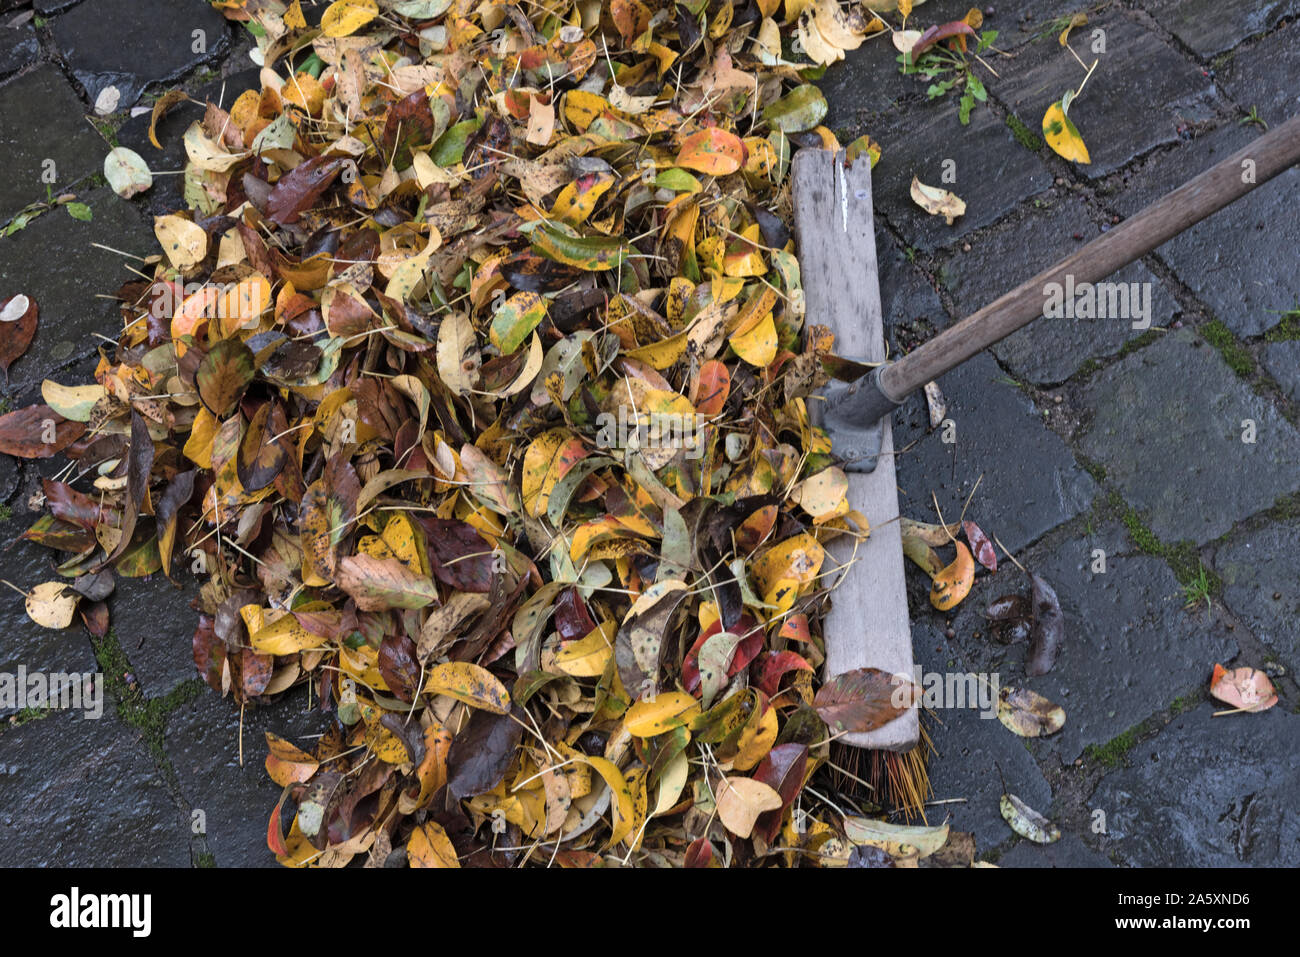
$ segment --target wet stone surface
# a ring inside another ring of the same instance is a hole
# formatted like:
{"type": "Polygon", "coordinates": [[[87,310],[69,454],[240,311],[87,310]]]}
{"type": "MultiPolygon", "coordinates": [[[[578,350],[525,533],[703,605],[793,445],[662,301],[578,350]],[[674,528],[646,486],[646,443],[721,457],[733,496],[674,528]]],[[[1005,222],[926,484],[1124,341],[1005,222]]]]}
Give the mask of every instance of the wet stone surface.
{"type": "Polygon", "coordinates": [[[309,752],[314,750],[316,737],[324,731],[333,717],[307,708],[306,690],[298,688],[266,707],[247,706],[243,719],[243,767],[239,763],[240,708],[228,699],[222,700],[210,688],[169,715],[166,739],[167,753],[178,776],[181,792],[191,808],[204,812],[207,848],[221,867],[278,866],[266,843],[267,821],[282,791],[269,777],[264,766],[268,730],[309,752]]]}
{"type": "Polygon", "coordinates": [[[1248,0],[1238,3],[1226,4],[1212,0],[1147,0],[1142,5],[1152,14],[1159,24],[1167,29],[1199,56],[1208,58],[1232,49],[1245,40],[1268,30],[1285,18],[1300,13],[1300,3],[1295,0],[1248,0]]]}
{"type": "Polygon", "coordinates": [[[1288,341],[1267,344],[1263,351],[1263,363],[1265,368],[1287,396],[1294,401],[1300,401],[1300,341],[1288,341]]]}
{"type": "Polygon", "coordinates": [[[185,556],[177,556],[173,574],[183,587],[178,588],[168,583],[161,573],[142,579],[119,578],[115,591],[109,602],[112,628],[132,664],[135,676],[147,698],[165,695],[184,682],[198,677],[192,656],[192,639],[197,623],[197,613],[191,609],[190,602],[198,596],[198,584],[185,567],[185,556]]]}
{"type": "MultiPolygon", "coordinates": [[[[1175,299],[1143,264],[1130,264],[1107,280],[1106,293],[1097,299],[1096,318],[1077,318],[1080,292],[1075,294],[1069,312],[1064,311],[1065,289],[1061,288],[1062,317],[1041,318],[993,347],[994,354],[1014,376],[1041,386],[1063,382],[1090,359],[1100,359],[1118,353],[1125,343],[1144,334],[1138,326],[1165,327],[1180,313],[1175,299]]],[[[1049,209],[1035,210],[1000,229],[984,234],[968,253],[956,251],[943,266],[949,290],[963,315],[971,314],[1101,234],[1080,197],[1068,194],[1051,198],[1049,209]]]]}
{"type": "Polygon", "coordinates": [[[1106,811],[1108,833],[1098,842],[1105,853],[1115,852],[1126,865],[1200,867],[1262,866],[1293,867],[1300,865],[1300,811],[1295,800],[1295,786],[1300,777],[1300,717],[1276,707],[1265,714],[1213,718],[1214,705],[1207,703],[1175,718],[1159,735],[1138,745],[1127,756],[1128,767],[1105,776],[1092,796],[1090,806],[1106,811]]]}
{"type": "MultiPolygon", "coordinates": [[[[1300,270],[1296,269],[1295,249],[1300,248],[1300,218],[1278,214],[1279,208],[1300,192],[1300,169],[1293,168],[1156,249],[1155,253],[1237,336],[1257,336],[1277,322],[1277,312],[1294,308],[1300,301],[1300,270]]],[[[1158,156],[1125,177],[1126,182],[1111,203],[1126,217],[1242,148],[1263,133],[1259,129],[1234,123],[1158,156]]]]}
{"type": "MultiPolygon", "coordinates": [[[[26,614],[23,598],[5,587],[6,594],[0,604],[0,674],[16,675],[20,665],[28,672],[92,674],[99,670],[88,635],[79,617],[66,629],[56,630],[39,627],[26,614]]],[[[35,518],[29,513],[15,506],[14,517],[0,524],[0,543],[9,547],[0,553],[0,577],[23,589],[29,589],[44,582],[59,580],[52,561],[58,553],[32,543],[16,540],[35,518]]],[[[11,707],[0,701],[0,720],[22,710],[16,701],[11,707]]],[[[0,737],[0,751],[5,747],[0,737]]]]}
{"type": "MultiPolygon", "coordinates": [[[[1156,147],[1177,141],[1181,125],[1212,117],[1216,100],[1212,82],[1164,41],[1116,10],[1103,14],[1071,35],[1072,47],[1086,63],[1101,59],[1082,96],[1071,106],[1070,116],[1090,150],[1092,164],[1076,167],[1080,174],[1091,179],[1103,176],[1156,147]],[[1091,51],[1095,30],[1105,31],[1105,53],[1091,51]]],[[[1039,131],[1045,110],[1066,91],[1077,88],[1085,73],[1078,63],[1055,42],[1033,44],[1020,55],[1014,68],[997,88],[997,94],[1032,130],[1039,131]]]]}
{"type": "Polygon", "coordinates": [[[1295,81],[1300,74],[1300,19],[1267,37],[1247,52],[1241,52],[1231,58],[1221,71],[1223,87],[1244,111],[1256,106],[1263,120],[1272,123],[1280,123],[1300,112],[1300,85],[1295,81]]]}
{"type": "Polygon", "coordinates": [[[901,494],[899,506],[905,515],[936,521],[930,492],[934,491],[946,520],[955,521],[980,476],[984,477],[969,506],[968,517],[995,531],[1006,547],[1014,552],[1088,508],[1097,491],[1094,481],[1076,462],[1060,438],[1047,429],[1029,398],[1011,383],[987,353],[982,353],[943,377],[937,382],[947,401],[947,416],[955,423],[955,442],[945,443],[943,426],[931,432],[924,398],[916,394],[894,415],[894,447],[905,450],[896,457],[901,494]]]}
{"type": "Polygon", "coordinates": [[[39,45],[35,31],[27,24],[16,27],[6,27],[0,24],[0,76],[17,71],[35,60],[39,53],[39,45]]]}
{"type": "Polygon", "coordinates": [[[230,41],[226,19],[208,4],[192,0],[86,0],[70,12],[56,19],[52,26],[54,43],[94,104],[105,87],[116,86],[120,94],[119,111],[133,105],[148,83],[167,81],[221,53],[230,41]]]}
{"type": "MultiPolygon", "coordinates": [[[[75,221],[64,208],[50,210],[13,235],[0,241],[0,290],[22,291],[37,302],[40,310],[38,330],[29,351],[10,368],[10,384],[19,390],[35,385],[77,357],[92,354],[101,341],[94,334],[111,334],[120,327],[116,302],[99,296],[109,296],[130,277],[119,254],[91,245],[97,243],[140,256],[148,253],[155,242],[150,227],[133,207],[106,188],[79,195],[79,200],[92,208],[91,222],[75,221]]],[[[56,376],[64,385],[73,383],[56,376]]]]}
{"type": "Polygon", "coordinates": [[[1065,642],[1051,671],[1044,676],[1025,676],[1028,643],[1001,644],[981,614],[993,599],[1010,593],[1031,597],[1030,579],[1007,561],[970,594],[954,624],[966,663],[974,670],[999,676],[1000,687],[1029,688],[1065,709],[1068,718],[1061,732],[1031,742],[1034,755],[1068,764],[1081,756],[1089,745],[1100,746],[1159,711],[1175,699],[1204,685],[1210,662],[1231,660],[1238,648],[1227,629],[1201,612],[1185,611],[1182,590],[1166,563],[1138,552],[1119,525],[1108,525],[1075,533],[1056,533],[1017,559],[1044,578],[1056,590],[1065,618],[1065,642]]]}
{"type": "Polygon", "coordinates": [[[180,806],[173,800],[136,730],[118,720],[111,697],[106,694],[104,713],[98,721],[84,718],[79,714],[60,712],[0,733],[0,763],[16,766],[14,773],[0,775],[0,866],[97,866],[188,867],[191,862],[187,828],[180,806]]]}
{"type": "Polygon", "coordinates": [[[1236,522],[1269,507],[1280,497],[1300,488],[1300,435],[1265,398],[1252,391],[1192,329],[1180,329],[1098,373],[1083,389],[1085,406],[1096,410],[1091,427],[1080,443],[1081,452],[1106,467],[1107,476],[1128,503],[1145,514],[1150,529],[1163,541],[1209,542],[1228,532],[1236,522]],[[1243,442],[1246,419],[1254,422],[1255,443],[1243,442]]]}
{"type": "Polygon", "coordinates": [[[997,863],[1001,867],[1054,868],[1107,868],[1115,866],[1112,861],[1089,847],[1076,835],[1063,830],[1060,840],[1049,845],[1040,845],[1023,839],[1000,857],[997,863]]]}
{"type": "MultiPolygon", "coordinates": [[[[74,94],[57,68],[47,64],[0,85],[0,154],[5,157],[6,175],[0,178],[0,221],[6,221],[26,205],[47,199],[47,186],[56,196],[79,179],[99,170],[107,146],[84,118],[86,107],[74,94]]],[[[15,255],[7,249],[0,263],[15,255]]]]}
{"type": "Polygon", "coordinates": [[[873,201],[877,210],[883,212],[909,243],[923,250],[950,245],[977,229],[995,222],[1023,201],[1047,188],[1052,182],[1051,173],[1034,153],[1018,143],[1005,123],[985,107],[974,112],[968,127],[962,127],[950,104],[914,110],[871,135],[889,145],[873,173],[873,201]],[[943,216],[930,216],[911,199],[910,190],[913,175],[926,185],[953,191],[966,202],[966,213],[949,226],[943,216]]]}
{"type": "Polygon", "coordinates": [[[1300,619],[1300,585],[1291,562],[1295,542],[1300,534],[1300,518],[1288,522],[1273,524],[1241,536],[1218,550],[1213,561],[1215,570],[1224,582],[1224,602],[1258,637],[1284,658],[1288,669],[1293,672],[1300,667],[1300,629],[1296,624],[1300,619]]]}
{"type": "MultiPolygon", "coordinates": [[[[848,52],[844,61],[829,69],[820,84],[831,106],[825,125],[838,132],[868,133],[879,141],[879,135],[871,123],[902,107],[925,107],[929,82],[915,75],[904,76],[897,58],[899,54],[888,35],[868,39],[858,50],[848,52]]],[[[985,20],[980,32],[996,29],[999,33],[995,46],[1002,51],[1010,51],[1028,42],[1044,29],[1051,19],[1039,0],[1013,0],[985,8],[985,20]]],[[[918,29],[963,18],[972,5],[968,0],[933,0],[916,9],[909,23],[918,29]]],[[[957,95],[949,94],[937,108],[956,125],[951,137],[954,143],[961,143],[963,130],[957,119],[957,95]]],[[[981,67],[975,67],[981,79],[995,96],[1000,80],[981,67]]],[[[995,56],[988,59],[1004,77],[1003,62],[995,56]]],[[[988,110],[982,104],[973,116],[988,110]]]]}
{"type": "MultiPolygon", "coordinates": [[[[935,708],[933,720],[927,720],[927,728],[939,754],[931,756],[927,767],[935,801],[959,799],[930,809],[931,823],[937,824],[948,815],[952,829],[974,832],[978,857],[1015,835],[1000,815],[998,803],[1003,787],[997,770],[999,765],[1012,791],[1045,813],[1052,800],[1051,789],[1024,743],[1004,728],[994,714],[984,718],[979,707],[935,708]]],[[[913,641],[917,664],[923,673],[964,673],[971,670],[929,616],[916,621],[918,604],[908,596],[913,612],[913,641]]]]}

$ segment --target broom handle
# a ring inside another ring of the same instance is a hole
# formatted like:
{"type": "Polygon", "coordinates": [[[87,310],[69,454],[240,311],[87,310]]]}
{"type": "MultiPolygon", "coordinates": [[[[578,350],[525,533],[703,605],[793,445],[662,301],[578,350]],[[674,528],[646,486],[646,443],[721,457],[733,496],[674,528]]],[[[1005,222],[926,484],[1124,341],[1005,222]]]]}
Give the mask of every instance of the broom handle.
{"type": "MultiPolygon", "coordinates": [[[[882,367],[876,380],[885,398],[897,404],[914,391],[1021,328],[1043,313],[1048,283],[1065,283],[1065,276],[1073,275],[1075,285],[1102,280],[1300,161],[1300,115],[1264,135],[1060,261],[896,361],[882,367]]],[[[1278,215],[1293,215],[1283,210],[1278,215]]]]}

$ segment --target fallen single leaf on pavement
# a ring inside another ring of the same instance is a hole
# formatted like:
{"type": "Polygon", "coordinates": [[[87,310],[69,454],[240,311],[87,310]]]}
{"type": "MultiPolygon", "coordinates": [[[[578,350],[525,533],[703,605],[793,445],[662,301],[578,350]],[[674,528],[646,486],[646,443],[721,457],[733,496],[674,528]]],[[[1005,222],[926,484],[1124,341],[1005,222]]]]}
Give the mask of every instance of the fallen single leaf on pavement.
{"type": "Polygon", "coordinates": [[[910,195],[915,203],[931,215],[942,215],[948,225],[952,225],[956,218],[964,215],[966,208],[965,202],[951,191],[923,184],[914,175],[910,189],[910,195]]]}

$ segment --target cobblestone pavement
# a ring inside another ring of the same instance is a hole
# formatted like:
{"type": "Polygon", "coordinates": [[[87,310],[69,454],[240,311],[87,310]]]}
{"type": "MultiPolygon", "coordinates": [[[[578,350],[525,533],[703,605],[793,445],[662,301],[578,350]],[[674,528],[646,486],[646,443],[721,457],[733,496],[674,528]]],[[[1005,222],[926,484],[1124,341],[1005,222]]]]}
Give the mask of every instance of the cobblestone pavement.
{"type": "MultiPolygon", "coordinates": [[[[909,574],[915,653],[924,672],[998,673],[1002,685],[1026,685],[1062,704],[1070,717],[1060,735],[1026,742],[972,709],[936,709],[929,724],[936,815],[975,833],[981,857],[1009,866],[1300,865],[1300,697],[1293,675],[1300,662],[1300,580],[1288,550],[1300,534],[1300,311],[1299,171],[1294,169],[1119,274],[1151,290],[1150,330],[1123,320],[1042,320],[941,379],[958,440],[946,444],[915,398],[896,417],[903,513],[932,519],[931,491],[948,517],[976,490],[967,513],[1056,586],[1066,615],[1068,644],[1049,676],[1023,678],[1024,647],[993,642],[978,611],[988,599],[1023,586],[1008,562],[949,617],[930,609],[923,578],[909,574]],[[1215,718],[1205,688],[1214,662],[1268,668],[1283,698],[1269,714],[1215,718]],[[1045,848],[1016,839],[997,813],[1002,776],[1008,788],[1061,825],[1063,840],[1045,848]]],[[[881,292],[897,353],[986,303],[1259,134],[1259,128],[1300,112],[1300,4],[1291,0],[1134,0],[1093,5],[1073,44],[1085,53],[1102,36],[1100,64],[1071,114],[1093,152],[1091,166],[1068,165],[1036,135],[1044,108],[1080,80],[1081,68],[1057,43],[1058,18],[1086,5],[1052,0],[1006,0],[987,10],[985,27],[1000,30],[988,99],[962,127],[953,98],[927,101],[924,81],[901,76],[889,40],[872,40],[825,76],[831,126],[844,142],[865,131],[885,147],[875,178],[881,292]],[[961,194],[969,210],[952,228],[920,212],[907,197],[912,175],[961,194]]],[[[265,819],[279,792],[261,769],[262,732],[269,729],[305,745],[323,722],[297,695],[242,715],[195,679],[190,658],[193,586],[119,581],[108,641],[36,629],[17,602],[0,602],[0,670],[102,671],[110,700],[99,722],[68,713],[10,713],[0,734],[0,863],[266,866],[265,819]]],[[[0,241],[0,296],[23,291],[41,304],[41,327],[31,351],[12,366],[5,401],[14,409],[38,400],[40,380],[83,381],[97,345],[118,327],[106,294],[126,277],[118,251],[148,253],[151,216],[178,202],[180,176],[159,176],[153,189],[130,203],[114,196],[98,173],[108,145],[130,145],[158,171],[182,168],[179,134],[198,114],[181,107],[161,123],[162,154],[146,142],[148,117],[128,114],[174,85],[228,102],[257,81],[247,36],[198,0],[0,0],[0,225],[47,196],[72,191],[94,211],[88,223],[55,208],[0,241]]],[[[34,520],[27,498],[59,464],[0,459],[0,535],[9,543],[34,520]]],[[[45,550],[17,542],[0,555],[0,578],[31,584],[49,572],[45,550]]],[[[929,0],[914,15],[926,24],[961,18],[970,0],[929,0]]]]}

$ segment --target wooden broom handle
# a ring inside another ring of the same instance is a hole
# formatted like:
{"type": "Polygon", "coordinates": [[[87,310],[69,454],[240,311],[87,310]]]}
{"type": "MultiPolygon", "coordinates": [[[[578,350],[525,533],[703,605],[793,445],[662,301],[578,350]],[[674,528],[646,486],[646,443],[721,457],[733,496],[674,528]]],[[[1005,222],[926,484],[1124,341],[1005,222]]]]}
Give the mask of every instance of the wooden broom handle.
{"type": "MultiPolygon", "coordinates": [[[[1042,315],[1049,282],[1064,284],[1066,276],[1073,275],[1075,285],[1102,280],[1300,161],[1300,116],[1294,117],[1082,247],[1064,259],[880,370],[877,381],[886,398],[896,402],[1042,315]]],[[[1295,215],[1292,209],[1279,209],[1278,215],[1295,215]]]]}

